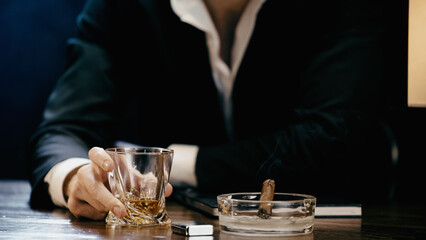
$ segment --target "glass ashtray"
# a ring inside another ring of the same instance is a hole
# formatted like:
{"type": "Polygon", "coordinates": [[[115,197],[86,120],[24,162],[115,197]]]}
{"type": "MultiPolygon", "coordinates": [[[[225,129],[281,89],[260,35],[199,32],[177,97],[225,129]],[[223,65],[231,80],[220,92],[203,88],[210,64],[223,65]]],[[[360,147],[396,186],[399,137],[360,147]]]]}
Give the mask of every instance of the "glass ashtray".
{"type": "Polygon", "coordinates": [[[316,202],[316,198],[310,195],[287,193],[274,193],[273,201],[260,201],[261,192],[255,192],[253,193],[236,193],[224,194],[217,196],[219,211],[219,223],[221,231],[233,234],[249,236],[283,236],[307,234],[312,232],[313,230],[316,202]]]}

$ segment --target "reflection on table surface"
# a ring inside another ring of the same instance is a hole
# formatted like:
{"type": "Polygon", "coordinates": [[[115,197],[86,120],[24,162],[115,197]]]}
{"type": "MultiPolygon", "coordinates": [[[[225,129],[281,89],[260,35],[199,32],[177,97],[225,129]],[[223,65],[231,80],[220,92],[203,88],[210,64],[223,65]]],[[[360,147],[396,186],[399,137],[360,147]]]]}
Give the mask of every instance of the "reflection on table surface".
{"type": "MultiPolygon", "coordinates": [[[[93,221],[85,219],[76,219],[65,209],[43,210],[31,209],[28,204],[30,190],[30,186],[27,181],[15,180],[0,180],[0,239],[132,239],[190,239],[194,240],[209,239],[245,239],[249,237],[228,234],[220,231],[217,219],[187,208],[173,201],[168,201],[166,207],[172,221],[196,220],[209,223],[214,225],[214,236],[207,238],[187,237],[173,233],[169,226],[147,227],[116,227],[106,224],[102,221],[93,221]]],[[[412,205],[394,204],[383,206],[363,206],[363,218],[316,218],[313,234],[287,237],[285,239],[382,239],[426,239],[426,207],[419,202],[412,205]]]]}

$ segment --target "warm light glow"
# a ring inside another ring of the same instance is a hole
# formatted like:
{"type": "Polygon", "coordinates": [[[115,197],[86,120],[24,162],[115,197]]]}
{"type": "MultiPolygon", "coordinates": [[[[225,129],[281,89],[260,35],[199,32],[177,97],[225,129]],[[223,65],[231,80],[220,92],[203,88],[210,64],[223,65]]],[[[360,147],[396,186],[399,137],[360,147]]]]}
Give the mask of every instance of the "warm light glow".
{"type": "Polygon", "coordinates": [[[409,107],[426,107],[426,0],[409,0],[409,16],[408,51],[408,97],[407,101],[409,107]]]}

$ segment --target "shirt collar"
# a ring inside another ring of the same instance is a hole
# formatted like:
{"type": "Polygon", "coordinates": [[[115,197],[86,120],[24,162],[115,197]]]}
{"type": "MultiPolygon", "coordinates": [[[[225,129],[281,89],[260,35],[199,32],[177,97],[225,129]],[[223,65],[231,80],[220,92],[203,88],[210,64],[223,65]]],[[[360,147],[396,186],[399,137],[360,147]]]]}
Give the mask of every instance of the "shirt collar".
{"type": "Polygon", "coordinates": [[[204,32],[208,32],[214,29],[214,25],[208,12],[208,10],[202,0],[171,0],[171,4],[172,8],[176,15],[180,18],[182,22],[185,22],[196,27],[204,32]]]}
{"type": "Polygon", "coordinates": [[[233,136],[233,122],[232,91],[236,75],[252,34],[255,24],[257,14],[263,4],[267,0],[250,0],[247,5],[235,29],[235,36],[232,50],[231,68],[220,58],[219,53],[220,43],[219,36],[206,6],[202,0],[170,0],[172,8],[181,21],[189,24],[206,33],[206,43],[209,53],[209,58],[212,71],[212,76],[216,86],[224,115],[225,124],[228,135],[232,140],[233,136]]]}

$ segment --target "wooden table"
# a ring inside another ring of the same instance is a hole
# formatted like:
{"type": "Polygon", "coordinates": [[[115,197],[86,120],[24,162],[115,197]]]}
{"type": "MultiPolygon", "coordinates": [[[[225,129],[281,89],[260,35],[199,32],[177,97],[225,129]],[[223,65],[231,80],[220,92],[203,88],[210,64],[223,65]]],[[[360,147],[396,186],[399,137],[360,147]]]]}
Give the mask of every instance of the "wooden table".
{"type": "MultiPolygon", "coordinates": [[[[74,218],[67,210],[57,209],[49,211],[32,209],[28,205],[30,190],[30,186],[27,181],[13,180],[0,180],[0,239],[132,239],[201,239],[193,237],[186,237],[172,233],[170,227],[113,227],[101,221],[93,221],[74,218]]],[[[412,205],[393,204],[385,206],[368,206],[363,208],[363,218],[316,218],[313,234],[283,238],[287,239],[411,239],[426,239],[426,208],[422,199],[420,197],[413,199],[412,205]]],[[[187,220],[196,220],[213,224],[215,230],[212,239],[258,239],[227,234],[219,231],[218,220],[187,208],[173,201],[167,201],[167,210],[172,220],[176,221],[187,220]]]]}

